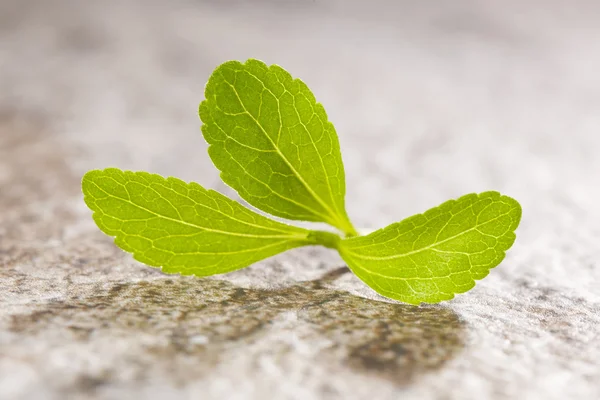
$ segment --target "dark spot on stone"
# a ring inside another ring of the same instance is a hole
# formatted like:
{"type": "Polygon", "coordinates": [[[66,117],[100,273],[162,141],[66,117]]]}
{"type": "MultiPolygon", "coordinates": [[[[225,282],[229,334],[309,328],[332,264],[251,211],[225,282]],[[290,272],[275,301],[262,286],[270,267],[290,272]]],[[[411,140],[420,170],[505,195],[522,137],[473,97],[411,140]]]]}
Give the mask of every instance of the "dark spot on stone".
{"type": "Polygon", "coordinates": [[[334,281],[340,277],[344,275],[349,273],[351,271],[346,266],[340,267],[330,271],[324,274],[320,279],[311,282],[313,289],[323,288],[323,284],[326,284],[334,281]]]}
{"type": "Polygon", "coordinates": [[[93,329],[88,327],[82,327],[73,325],[65,327],[73,334],[73,336],[78,340],[88,340],[90,336],[90,335],[93,331],[93,329]]]}
{"type": "MultiPolygon", "coordinates": [[[[349,368],[359,373],[372,374],[401,385],[428,371],[435,370],[454,357],[464,346],[464,326],[455,313],[445,307],[418,307],[359,298],[348,293],[324,288],[323,280],[310,281],[275,290],[239,288],[225,281],[182,277],[113,285],[109,288],[95,288],[89,295],[46,304],[30,314],[12,316],[10,330],[21,335],[40,336],[50,327],[61,330],[73,340],[85,344],[93,333],[95,338],[109,336],[115,339],[148,335],[164,344],[147,346],[144,359],[130,360],[131,356],[124,353],[122,362],[131,363],[142,372],[144,368],[163,366],[166,374],[172,374],[174,379],[185,379],[174,374],[196,376],[210,370],[218,363],[224,349],[239,348],[240,352],[250,343],[259,340],[266,332],[265,327],[275,325],[283,312],[296,312],[298,326],[308,326],[313,339],[326,337],[331,345],[320,353],[319,360],[349,368]],[[174,365],[186,365],[185,371],[170,368],[174,365]]],[[[115,364],[110,372],[117,377],[120,366],[115,364]]],[[[322,279],[327,280],[333,276],[330,272],[322,279]]]]}
{"type": "Polygon", "coordinates": [[[246,294],[246,290],[242,288],[239,288],[235,289],[231,297],[231,300],[243,300],[246,294]]]}
{"type": "Polygon", "coordinates": [[[85,393],[93,393],[99,388],[107,383],[108,381],[107,377],[94,376],[87,374],[78,375],[73,385],[76,390],[85,393]]]}

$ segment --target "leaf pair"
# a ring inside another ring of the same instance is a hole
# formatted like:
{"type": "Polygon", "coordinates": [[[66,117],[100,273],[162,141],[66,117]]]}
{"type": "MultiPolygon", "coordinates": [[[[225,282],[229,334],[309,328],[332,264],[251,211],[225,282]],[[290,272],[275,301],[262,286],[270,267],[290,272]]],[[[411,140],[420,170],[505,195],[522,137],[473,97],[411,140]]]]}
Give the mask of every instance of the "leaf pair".
{"type": "Polygon", "coordinates": [[[232,61],[222,64],[211,75],[199,110],[204,138],[209,144],[209,155],[221,174],[223,181],[233,188],[251,205],[265,212],[285,219],[327,223],[345,233],[346,239],[329,232],[309,230],[274,221],[251,210],[213,190],[208,190],[199,185],[143,172],[126,172],[115,169],[88,172],[84,177],[82,185],[86,203],[94,212],[94,219],[102,231],[116,238],[115,243],[143,263],[162,268],[164,272],[203,276],[231,272],[286,250],[307,245],[321,245],[336,249],[358,277],[382,295],[412,304],[446,300],[471,288],[504,258],[505,252],[515,240],[514,231],[520,222],[521,208],[515,200],[495,192],[467,195],[362,237],[358,236],[345,211],[345,176],[337,135],[324,110],[305,84],[274,64],[269,67],[256,59],[243,63],[232,61]]]}

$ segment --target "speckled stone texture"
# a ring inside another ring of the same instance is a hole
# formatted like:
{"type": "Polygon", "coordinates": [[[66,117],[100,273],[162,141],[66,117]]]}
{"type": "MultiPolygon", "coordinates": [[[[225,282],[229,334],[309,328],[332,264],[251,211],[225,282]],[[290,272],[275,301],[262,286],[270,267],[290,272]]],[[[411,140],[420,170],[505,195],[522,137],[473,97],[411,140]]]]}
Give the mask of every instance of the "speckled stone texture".
{"type": "Polygon", "coordinates": [[[181,0],[159,1],[1,0],[0,15],[0,399],[600,399],[600,67],[600,3],[594,0],[420,1],[289,0],[285,1],[181,0]],[[80,196],[79,179],[88,169],[110,167],[149,171],[195,181],[237,198],[233,191],[222,184],[207,155],[196,112],[210,71],[222,61],[252,57],[281,65],[308,83],[325,107],[339,134],[347,173],[348,211],[356,225],[368,230],[380,227],[469,192],[496,189],[521,201],[524,212],[516,243],[504,262],[470,292],[441,305],[414,307],[383,300],[348,272],[337,253],[323,248],[304,248],[277,256],[241,271],[212,279],[167,276],[132,260],[96,229],[80,196]]]}

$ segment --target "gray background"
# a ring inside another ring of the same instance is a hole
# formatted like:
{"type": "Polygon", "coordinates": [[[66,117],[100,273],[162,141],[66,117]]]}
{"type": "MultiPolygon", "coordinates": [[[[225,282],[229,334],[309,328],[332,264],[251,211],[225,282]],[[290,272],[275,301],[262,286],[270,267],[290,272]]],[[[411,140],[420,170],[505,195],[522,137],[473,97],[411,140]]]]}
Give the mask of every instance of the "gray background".
{"type": "Polygon", "coordinates": [[[600,190],[598,185],[600,137],[600,4],[594,0],[369,1],[327,0],[301,1],[115,1],[2,0],[0,12],[0,399],[180,398],[225,399],[400,399],[535,399],[600,399],[600,190]],[[320,248],[297,249],[232,274],[208,279],[169,277],[132,260],[96,229],[80,196],[80,178],[88,169],[110,167],[148,171],[193,180],[237,198],[234,192],[223,185],[208,157],[196,113],[208,75],[221,61],[253,57],[281,65],[310,86],[338,129],[346,167],[348,212],[358,227],[375,229],[466,193],[495,189],[519,199],[525,211],[516,243],[504,262],[472,291],[442,305],[415,308],[384,301],[349,273],[335,252],[320,248]]]}

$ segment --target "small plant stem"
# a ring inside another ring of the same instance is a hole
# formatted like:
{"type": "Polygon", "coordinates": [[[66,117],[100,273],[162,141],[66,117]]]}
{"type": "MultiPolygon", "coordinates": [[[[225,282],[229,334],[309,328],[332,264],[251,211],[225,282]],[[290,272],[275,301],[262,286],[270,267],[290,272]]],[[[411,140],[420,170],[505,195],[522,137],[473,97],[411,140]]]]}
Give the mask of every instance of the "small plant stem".
{"type": "Polygon", "coordinates": [[[338,249],[339,243],[341,239],[337,234],[325,231],[311,231],[308,236],[307,239],[315,244],[318,244],[328,248],[338,249]]]}

